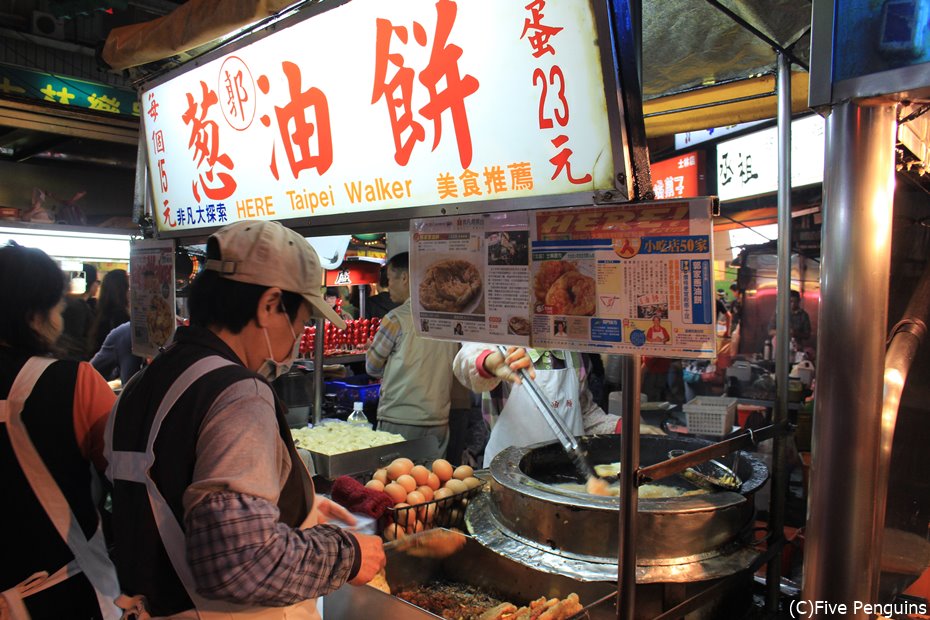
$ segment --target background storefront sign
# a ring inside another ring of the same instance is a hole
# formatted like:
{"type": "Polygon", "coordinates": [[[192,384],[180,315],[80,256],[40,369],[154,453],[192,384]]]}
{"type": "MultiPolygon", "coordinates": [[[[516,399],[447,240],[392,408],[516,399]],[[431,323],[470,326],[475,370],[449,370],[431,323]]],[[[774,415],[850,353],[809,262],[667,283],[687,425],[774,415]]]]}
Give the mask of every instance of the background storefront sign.
{"type": "MultiPolygon", "coordinates": [[[[717,192],[721,201],[738,199],[775,192],[778,180],[777,145],[777,127],[770,128],[722,142],[717,145],[717,192]]],[[[825,120],[817,114],[791,121],[791,187],[798,187],[822,182],[825,150],[824,133],[825,120]]]]}
{"type": "Polygon", "coordinates": [[[614,188],[615,166],[611,129],[598,41],[610,39],[599,36],[592,4],[563,2],[503,3],[492,0],[411,0],[401,3],[355,0],[299,22],[142,91],[143,116],[158,230],[169,235],[251,218],[282,220],[356,214],[427,206],[438,209],[476,202],[577,194],[614,188]]]}
{"type": "Polygon", "coordinates": [[[706,194],[705,185],[705,169],[703,152],[693,151],[672,158],[659,161],[651,164],[651,176],[656,200],[666,199],[695,197],[706,194]]]}
{"type": "Polygon", "coordinates": [[[126,116],[139,116],[139,105],[136,93],[103,84],[6,65],[0,63],[0,97],[21,97],[54,103],[67,106],[126,116]]]}

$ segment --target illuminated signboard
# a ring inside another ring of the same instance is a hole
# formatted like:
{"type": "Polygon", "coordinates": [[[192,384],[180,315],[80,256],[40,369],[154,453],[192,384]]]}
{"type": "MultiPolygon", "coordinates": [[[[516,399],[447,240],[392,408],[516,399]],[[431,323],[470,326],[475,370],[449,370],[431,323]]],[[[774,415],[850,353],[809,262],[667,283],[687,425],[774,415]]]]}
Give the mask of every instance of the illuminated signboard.
{"type": "Polygon", "coordinates": [[[67,106],[126,116],[139,116],[139,106],[135,92],[99,83],[17,67],[0,63],[0,96],[26,97],[67,106]]]}
{"type": "MultiPolygon", "coordinates": [[[[717,145],[717,192],[721,201],[732,200],[778,191],[777,128],[771,127],[764,130],[722,142],[717,145]]],[[[817,114],[791,121],[791,187],[798,187],[823,182],[825,140],[824,135],[825,120],[817,114]]]]}
{"type": "Polygon", "coordinates": [[[606,89],[599,40],[610,41],[590,3],[561,0],[527,3],[495,0],[411,0],[387,3],[374,0],[355,0],[284,27],[234,51],[210,59],[181,74],[142,88],[141,97],[157,226],[161,234],[174,235],[249,218],[333,222],[367,221],[411,217],[411,208],[424,207],[455,213],[499,208],[483,202],[535,198],[521,208],[531,208],[540,197],[561,197],[561,204],[589,203],[594,190],[614,189],[618,172],[626,169],[614,120],[619,113],[616,85],[606,89]]]}
{"type": "Polygon", "coordinates": [[[813,0],[809,102],[811,107],[840,102],[847,99],[900,93],[912,99],[930,94],[930,34],[927,29],[930,16],[930,2],[922,0],[813,0]]]}
{"type": "Polygon", "coordinates": [[[702,152],[694,151],[668,159],[655,162],[650,166],[654,194],[657,200],[700,196],[705,194],[704,158],[702,152]]]}

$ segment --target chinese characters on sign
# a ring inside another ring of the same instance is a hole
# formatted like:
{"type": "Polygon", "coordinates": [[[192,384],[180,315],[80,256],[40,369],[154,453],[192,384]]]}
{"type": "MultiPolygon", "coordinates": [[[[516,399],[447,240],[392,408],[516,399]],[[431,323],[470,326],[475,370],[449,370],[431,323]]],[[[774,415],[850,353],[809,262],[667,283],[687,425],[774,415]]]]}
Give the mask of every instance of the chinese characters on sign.
{"type": "Polygon", "coordinates": [[[672,158],[656,162],[651,165],[651,174],[654,192],[656,200],[688,198],[700,196],[705,194],[705,183],[703,159],[703,153],[695,151],[672,158]]]}
{"type": "Polygon", "coordinates": [[[444,204],[571,194],[613,187],[615,172],[597,30],[592,9],[561,2],[502,3],[490,0],[412,0],[402,3],[354,0],[283,28],[236,51],[193,68],[143,91],[143,118],[160,232],[219,225],[242,219],[285,219],[444,204]],[[339,63],[312,62],[323,56],[339,57],[339,63]]]}

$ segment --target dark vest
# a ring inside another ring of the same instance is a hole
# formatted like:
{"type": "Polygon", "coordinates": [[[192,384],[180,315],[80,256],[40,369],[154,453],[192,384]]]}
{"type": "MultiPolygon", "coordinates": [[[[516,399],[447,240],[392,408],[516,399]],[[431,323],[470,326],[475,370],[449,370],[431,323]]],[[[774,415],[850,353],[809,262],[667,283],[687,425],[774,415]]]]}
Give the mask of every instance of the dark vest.
{"type": "MultiPolygon", "coordinates": [[[[152,477],[183,529],[183,493],[192,480],[199,430],[206,414],[217,397],[232,384],[259,376],[241,365],[234,353],[216,336],[201,327],[179,328],[175,343],[157,358],[128,384],[118,403],[111,450],[144,452],[153,420],[163,396],[186,369],[201,359],[216,355],[236,363],[212,371],[197,379],[179,399],[166,416],[154,445],[155,461],[151,471],[152,477]]],[[[174,570],[159,536],[144,484],[116,480],[113,492],[115,553],[114,560],[123,591],[131,595],[142,594],[147,597],[152,615],[167,615],[192,608],[193,604],[174,570]]],[[[312,504],[312,484],[306,470],[298,459],[285,418],[286,408],[276,397],[276,415],[281,435],[292,458],[292,466],[278,503],[281,523],[297,527],[307,515],[312,504]]]]}
{"type": "MultiPolygon", "coordinates": [[[[24,406],[22,420],[36,449],[67,500],[85,535],[90,539],[98,527],[98,515],[91,497],[91,465],[80,451],[75,434],[73,404],[78,366],[77,362],[59,361],[49,366],[39,379],[24,406]]],[[[0,425],[0,494],[6,507],[0,511],[0,531],[6,532],[0,564],[0,591],[12,587],[38,571],[54,572],[75,558],[58,533],[33,492],[15,457],[5,425],[0,425]]],[[[25,599],[25,604],[33,619],[72,617],[77,618],[101,618],[99,607],[92,586],[81,572],[59,584],[25,599]]],[[[0,347],[0,398],[6,399],[15,377],[29,358],[0,347]]]]}

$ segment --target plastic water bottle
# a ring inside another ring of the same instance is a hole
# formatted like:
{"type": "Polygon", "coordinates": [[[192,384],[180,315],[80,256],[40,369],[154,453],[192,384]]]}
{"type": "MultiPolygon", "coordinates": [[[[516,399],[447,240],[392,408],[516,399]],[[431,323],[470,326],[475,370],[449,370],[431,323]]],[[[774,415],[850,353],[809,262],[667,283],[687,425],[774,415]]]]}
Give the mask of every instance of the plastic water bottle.
{"type": "Polygon", "coordinates": [[[353,412],[348,416],[347,421],[350,424],[361,426],[369,426],[369,422],[363,410],[363,403],[356,401],[353,405],[353,412]]]}

